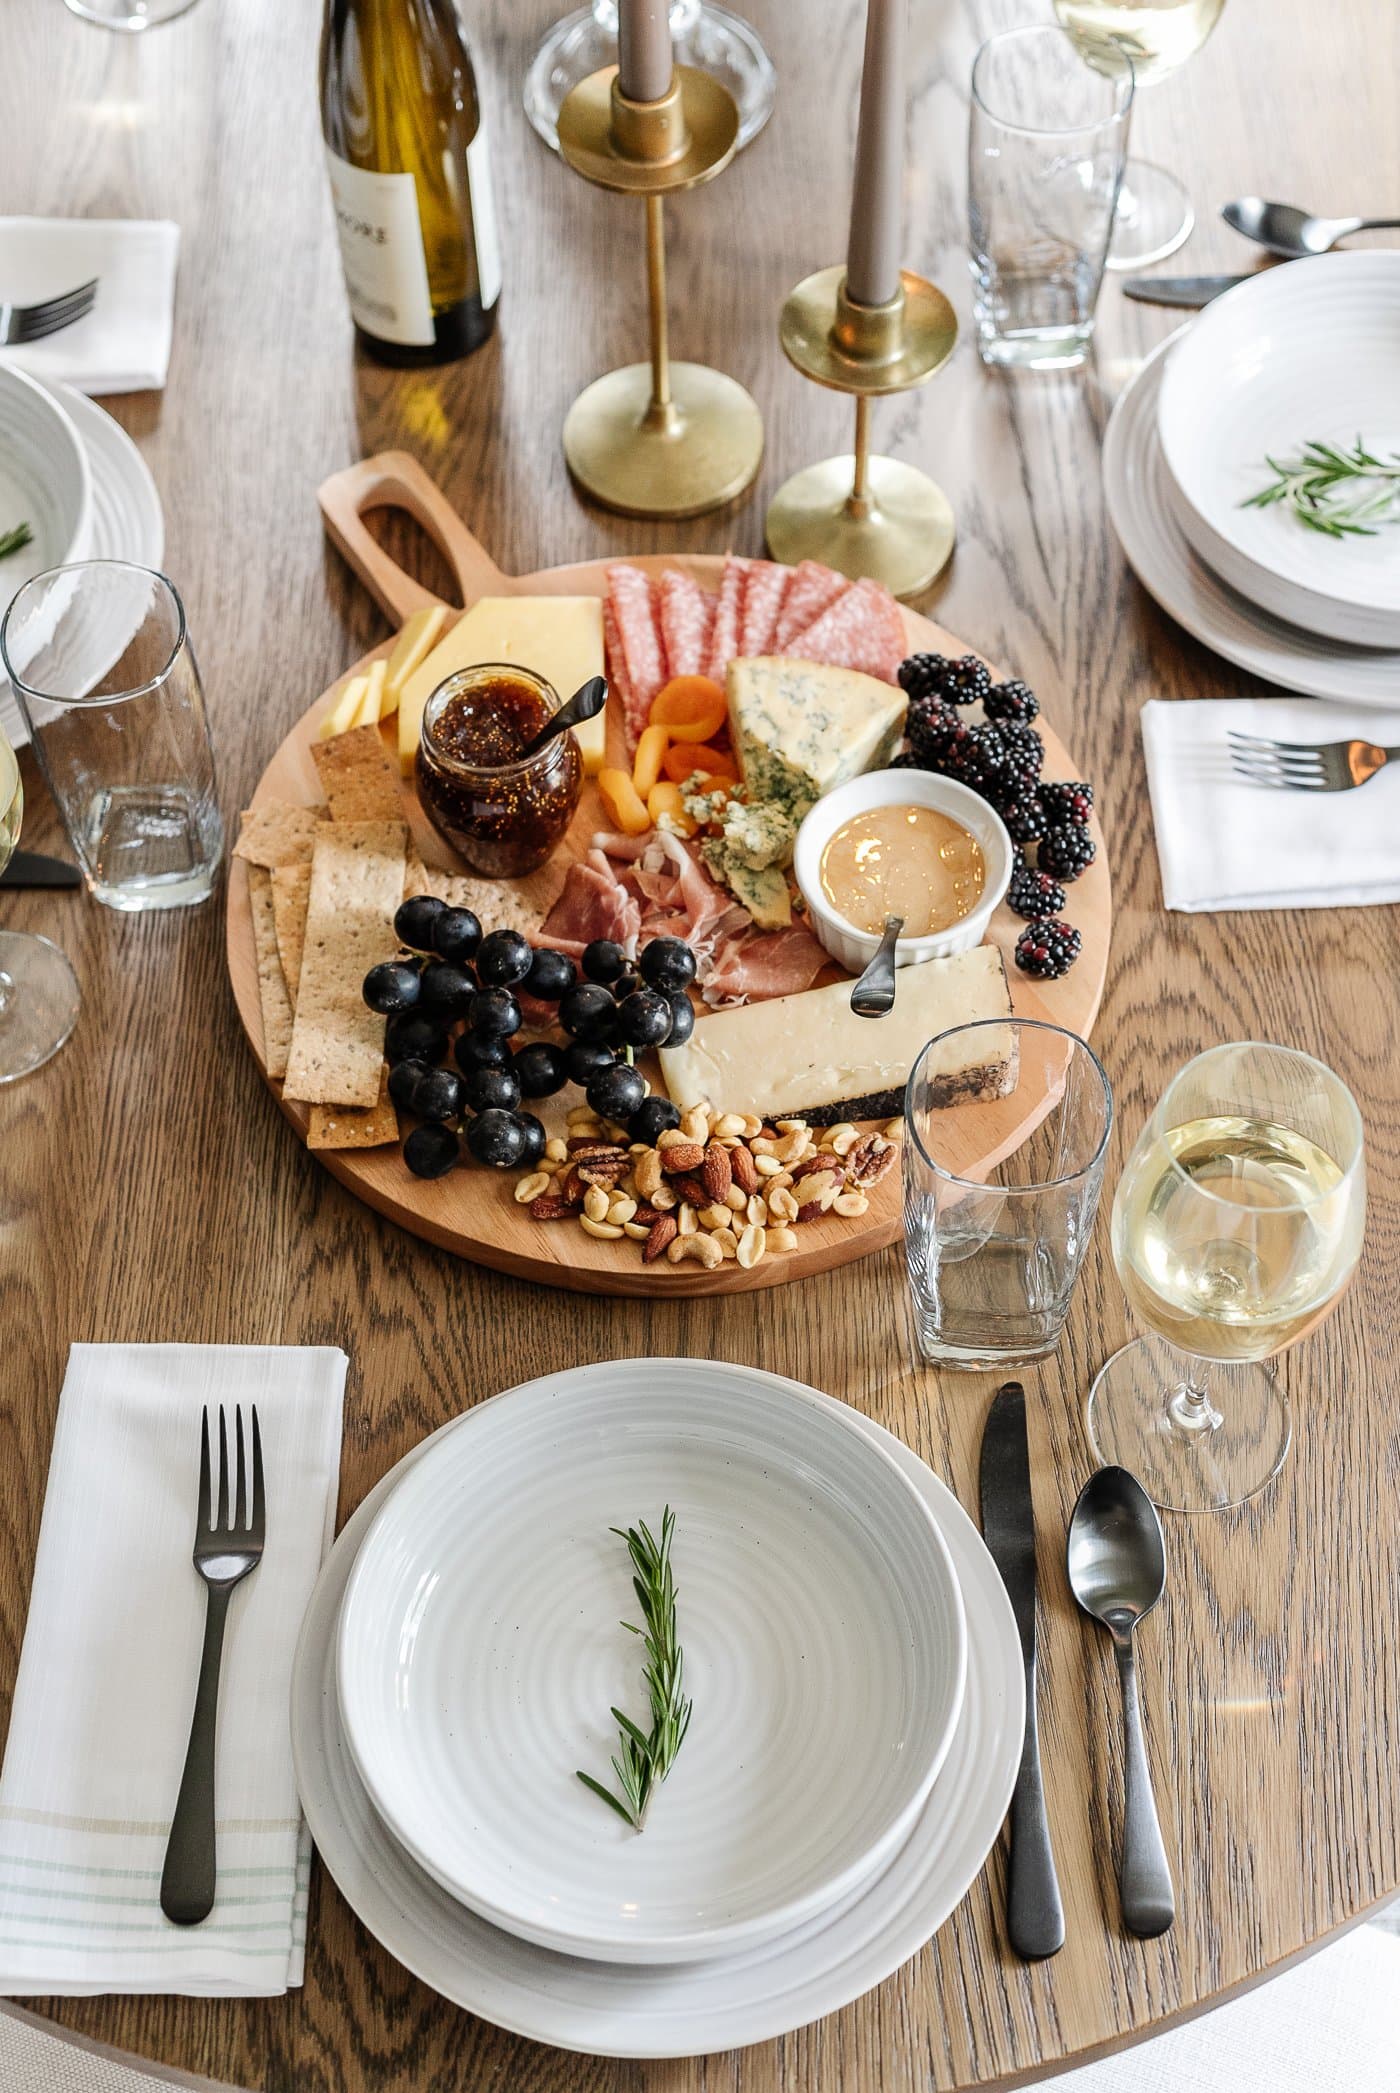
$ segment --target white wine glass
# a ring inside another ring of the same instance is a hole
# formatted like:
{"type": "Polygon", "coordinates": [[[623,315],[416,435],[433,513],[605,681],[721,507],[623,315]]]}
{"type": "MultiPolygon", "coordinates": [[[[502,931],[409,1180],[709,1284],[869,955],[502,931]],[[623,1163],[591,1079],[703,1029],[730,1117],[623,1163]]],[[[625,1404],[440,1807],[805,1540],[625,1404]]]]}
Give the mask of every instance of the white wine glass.
{"type": "Polygon", "coordinates": [[[1342,1080],[1311,1056],[1277,1045],[1248,1041],[1207,1050],[1174,1076],[1139,1137],[1116,1190],[1111,1231],[1114,1263],[1135,1314],[1156,1334],[1127,1344],[1100,1371],[1089,1398],[1088,1423],[1100,1459],[1132,1470],[1161,1507],[1185,1511],[1220,1510],[1242,1503],[1274,1477],[1287,1454],[1291,1429],[1288,1399],[1263,1361],[1304,1337],[1332,1310],[1351,1278],[1360,1256],[1366,1205],[1362,1123],[1356,1102],[1342,1080]]]}
{"type": "MultiPolygon", "coordinates": [[[[742,18],[708,0],[671,0],[669,18],[675,61],[707,70],[733,95],[739,114],[739,149],[758,135],[772,112],[776,85],[775,69],[756,31],[742,18]]],[[[558,150],[557,120],[562,103],[579,82],[618,60],[618,0],[593,0],[557,21],[545,36],[530,63],[524,85],[524,110],[537,133],[552,149],[558,150]]]]}
{"type": "MultiPolygon", "coordinates": [[[[0,1084],[16,1080],[46,1063],[67,1040],[76,1022],[80,999],[76,980],[66,956],[46,938],[0,928],[0,1084]]],[[[17,843],[23,816],[23,789],[16,756],[0,731],[0,873],[5,869],[17,843]]]]}
{"type": "MultiPolygon", "coordinates": [[[[1226,0],[1053,0],[1055,15],[1091,65],[1096,51],[1111,43],[1131,59],[1137,92],[1176,71],[1204,45],[1220,18],[1226,0]]],[[[1175,176],[1155,163],[1129,158],[1120,192],[1106,266],[1116,270],[1136,270],[1167,257],[1185,243],[1195,223],[1189,193],[1175,176]]]]}

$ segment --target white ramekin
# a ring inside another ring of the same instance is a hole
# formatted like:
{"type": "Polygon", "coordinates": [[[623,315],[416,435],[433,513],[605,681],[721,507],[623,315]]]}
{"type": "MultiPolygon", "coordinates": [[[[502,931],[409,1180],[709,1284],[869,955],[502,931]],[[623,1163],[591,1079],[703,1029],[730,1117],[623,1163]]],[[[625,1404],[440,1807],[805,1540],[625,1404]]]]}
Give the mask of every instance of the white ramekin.
{"type": "Polygon", "coordinates": [[[981,847],[986,865],[986,880],[980,905],[950,929],[897,940],[896,965],[901,967],[973,948],[982,942],[992,915],[1009,885],[1015,854],[1007,830],[990,804],[969,788],[950,779],[915,769],[889,769],[861,775],[823,796],[803,819],[794,847],[794,872],[813,932],[830,955],[851,973],[861,973],[879,947],[880,934],[862,931],[831,909],[821,889],[820,866],[825,847],[837,830],[856,815],[885,805],[916,805],[939,811],[969,829],[981,847]]]}

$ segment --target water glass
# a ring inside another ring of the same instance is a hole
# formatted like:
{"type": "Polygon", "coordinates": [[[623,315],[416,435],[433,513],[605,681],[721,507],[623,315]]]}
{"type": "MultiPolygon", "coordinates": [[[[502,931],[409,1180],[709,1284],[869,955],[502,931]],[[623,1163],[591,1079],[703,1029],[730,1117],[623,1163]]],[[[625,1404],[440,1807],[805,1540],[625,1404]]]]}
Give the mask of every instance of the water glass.
{"type": "Polygon", "coordinates": [[[996,1369],[1046,1356],[1058,1342],[1097,1212],[1113,1110],[1108,1077],[1090,1048],[1076,1035],[1049,1023],[1025,1019],[983,1021],[944,1032],[926,1046],[910,1074],[906,1093],[904,1159],[905,1241],[915,1352],[926,1363],[968,1369],[996,1369]],[[968,1096],[959,1071],[1005,1065],[1005,1095],[989,1100],[968,1096]]]}
{"type": "Polygon", "coordinates": [[[98,26],[126,33],[138,33],[178,18],[195,4],[195,0],[65,0],[72,13],[98,26]]]}
{"type": "Polygon", "coordinates": [[[0,656],[30,731],[36,755],[92,894],[109,907],[127,911],[193,905],[208,899],[222,853],[223,833],[215,795],[214,761],[200,679],[179,595],[165,576],[126,562],[98,560],[52,569],[24,584],[0,622],[0,656]]]}
{"type": "Polygon", "coordinates": [[[1004,32],[982,44],[973,66],[969,150],[969,233],[979,351],[985,363],[1003,368],[1050,369],[1078,366],[1087,354],[1122,179],[1134,82],[1132,62],[1117,45],[1108,44],[1089,66],[1071,37],[1056,27],[1038,26],[1004,32]]]}

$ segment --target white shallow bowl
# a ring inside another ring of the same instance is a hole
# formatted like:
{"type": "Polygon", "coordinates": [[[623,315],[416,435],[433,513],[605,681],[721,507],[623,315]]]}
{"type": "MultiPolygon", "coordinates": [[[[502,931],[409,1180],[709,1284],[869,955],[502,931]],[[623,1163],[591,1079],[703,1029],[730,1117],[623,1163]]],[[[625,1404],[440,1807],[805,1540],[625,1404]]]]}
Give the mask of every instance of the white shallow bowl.
{"type": "Polygon", "coordinates": [[[1313,439],[1350,446],[1360,437],[1375,453],[1400,452],[1400,250],[1332,254],[1263,272],[1212,303],[1188,329],[1169,357],[1158,404],[1159,435],[1170,480],[1172,513],[1191,546],[1227,584],[1279,619],[1351,645],[1400,647],[1400,522],[1380,526],[1374,537],[1329,538],[1300,524],[1285,504],[1258,509],[1243,505],[1274,477],[1266,460],[1291,458],[1313,439]]]}
{"type": "Polygon", "coordinates": [[[967,787],[938,775],[910,769],[889,769],[864,774],[832,790],[815,803],[800,826],[794,848],[793,870],[814,932],[829,954],[851,973],[860,974],[880,947],[880,934],[861,930],[833,910],[823,894],[820,871],[823,852],[834,834],[854,816],[882,806],[918,805],[943,813],[970,831],[983,849],[987,880],[980,905],[950,929],[917,937],[900,937],[896,945],[896,966],[903,967],[974,948],[983,941],[993,913],[1007,891],[1015,855],[1004,824],[988,802],[967,787]]]}
{"type": "MultiPolygon", "coordinates": [[[[290,1717],[299,1794],[320,1859],[351,1907],[378,1941],[411,1972],[465,2010],[531,2039],[594,2055],[652,2058],[709,2054],[772,2039],[836,2011],[884,1980],[927,1943],[974,1883],[998,1837],[1019,1766],[1024,1726],[1024,1681],[1020,1645],[1004,1585],[978,1531],[949,1490],[910,1449],[867,1418],[844,1412],[854,1428],[888,1450],[924,1498],[948,1545],[968,1613],[968,1670],[963,1709],[937,1783],[894,1859],[835,1909],[761,1949],[732,1958],[657,1969],[559,1956],[492,1926],[449,1896],[414,1863],[376,1815],[345,1746],[335,1680],[336,1632],[342,1596],[358,1549],[383,1503],[408,1470],[449,1434],[470,1432],[489,1403],[443,1427],[378,1484],[347,1522],[324,1565],[303,1622],[294,1665],[290,1717]]],[[[701,1403],[713,1379],[743,1371],[751,1383],[769,1383],[773,1377],[708,1361],[678,1359],[577,1368],[562,1378],[574,1389],[608,1375],[643,1388],[659,1370],[671,1373],[701,1403]]]]}
{"type": "Polygon", "coordinates": [[[87,452],[69,413],[49,389],[14,367],[0,361],[0,536],[22,521],[30,524],[30,543],[0,563],[0,605],[8,601],[24,582],[47,569],[84,558],[89,550],[93,513],[92,481],[87,452]]]}
{"type": "Polygon", "coordinates": [[[634,1366],[536,1382],[491,1404],[412,1468],[384,1506],[358,1557],[341,1616],[337,1656],[341,1713],[355,1765],[386,1824],[422,1867],[472,1910],[523,1939],[582,1957],[657,1964],[729,1955],[765,1942],[832,1907],[893,1853],[926,1799],[955,1729],[966,1673],[965,1629],[956,1575],[928,1508],[891,1458],[813,1394],[729,1368],[710,1373],[699,1397],[674,1362],[654,1362],[640,1381],[634,1366]],[[576,1767],[605,1778],[617,1739],[610,1706],[641,1715],[641,1646],[619,1623],[638,1618],[624,1544],[608,1530],[644,1518],[655,1527],[669,1502],[678,1520],[673,1559],[692,1725],[640,1838],[576,1779],[576,1767]]]}

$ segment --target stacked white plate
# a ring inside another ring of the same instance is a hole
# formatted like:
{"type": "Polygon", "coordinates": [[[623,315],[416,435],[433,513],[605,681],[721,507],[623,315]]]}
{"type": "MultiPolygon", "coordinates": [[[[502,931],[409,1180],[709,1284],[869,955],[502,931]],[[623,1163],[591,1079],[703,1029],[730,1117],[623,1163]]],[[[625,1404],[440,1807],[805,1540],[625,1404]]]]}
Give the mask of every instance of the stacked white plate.
{"type": "Polygon", "coordinates": [[[1302,524],[1285,501],[1258,508],[1250,500],[1275,477],[1269,460],[1291,461],[1313,440],[1349,449],[1359,438],[1376,455],[1400,452],[1400,251],[1331,254],[1263,272],[1224,295],[1154,354],[1117,403],[1105,443],[1104,474],[1109,511],[1129,561],[1162,608],[1226,658],[1286,687],[1314,695],[1394,706],[1400,663],[1400,523],[1380,525],[1373,536],[1329,537],[1302,524]]]}
{"type": "Polygon", "coordinates": [[[1019,1759],[1025,1706],[1017,1632],[995,1565],[957,1502],[909,1450],[845,1406],[793,1382],[713,1361],[636,1360],[579,1369],[496,1396],[437,1433],[379,1485],[347,1525],[326,1565],[303,1627],[293,1690],[293,1739],[304,1809],[326,1867],[364,1923],[398,1959],[454,2002],[530,2038],[586,2052],[645,2057],[707,2053],[773,2037],[837,2009],[890,1974],[929,1940],[979,1874],[1006,1813],[1019,1759]],[[658,1523],[667,1504],[676,1516],[673,1558],[691,1729],[639,1835],[576,1778],[580,1767],[608,1783],[617,1705],[641,1719],[642,1645],[622,1624],[639,1618],[625,1547],[611,1528],[658,1523]]]}
{"type": "MultiPolygon", "coordinates": [[[[94,402],[66,385],[48,385],[0,360],[0,537],[22,522],[30,527],[30,543],[0,561],[0,614],[24,581],[46,569],[86,558],[114,558],[158,568],[165,548],[160,499],[143,458],[119,424],[94,402]]],[[[0,732],[16,747],[28,737],[8,683],[0,677],[0,732]]]]}

